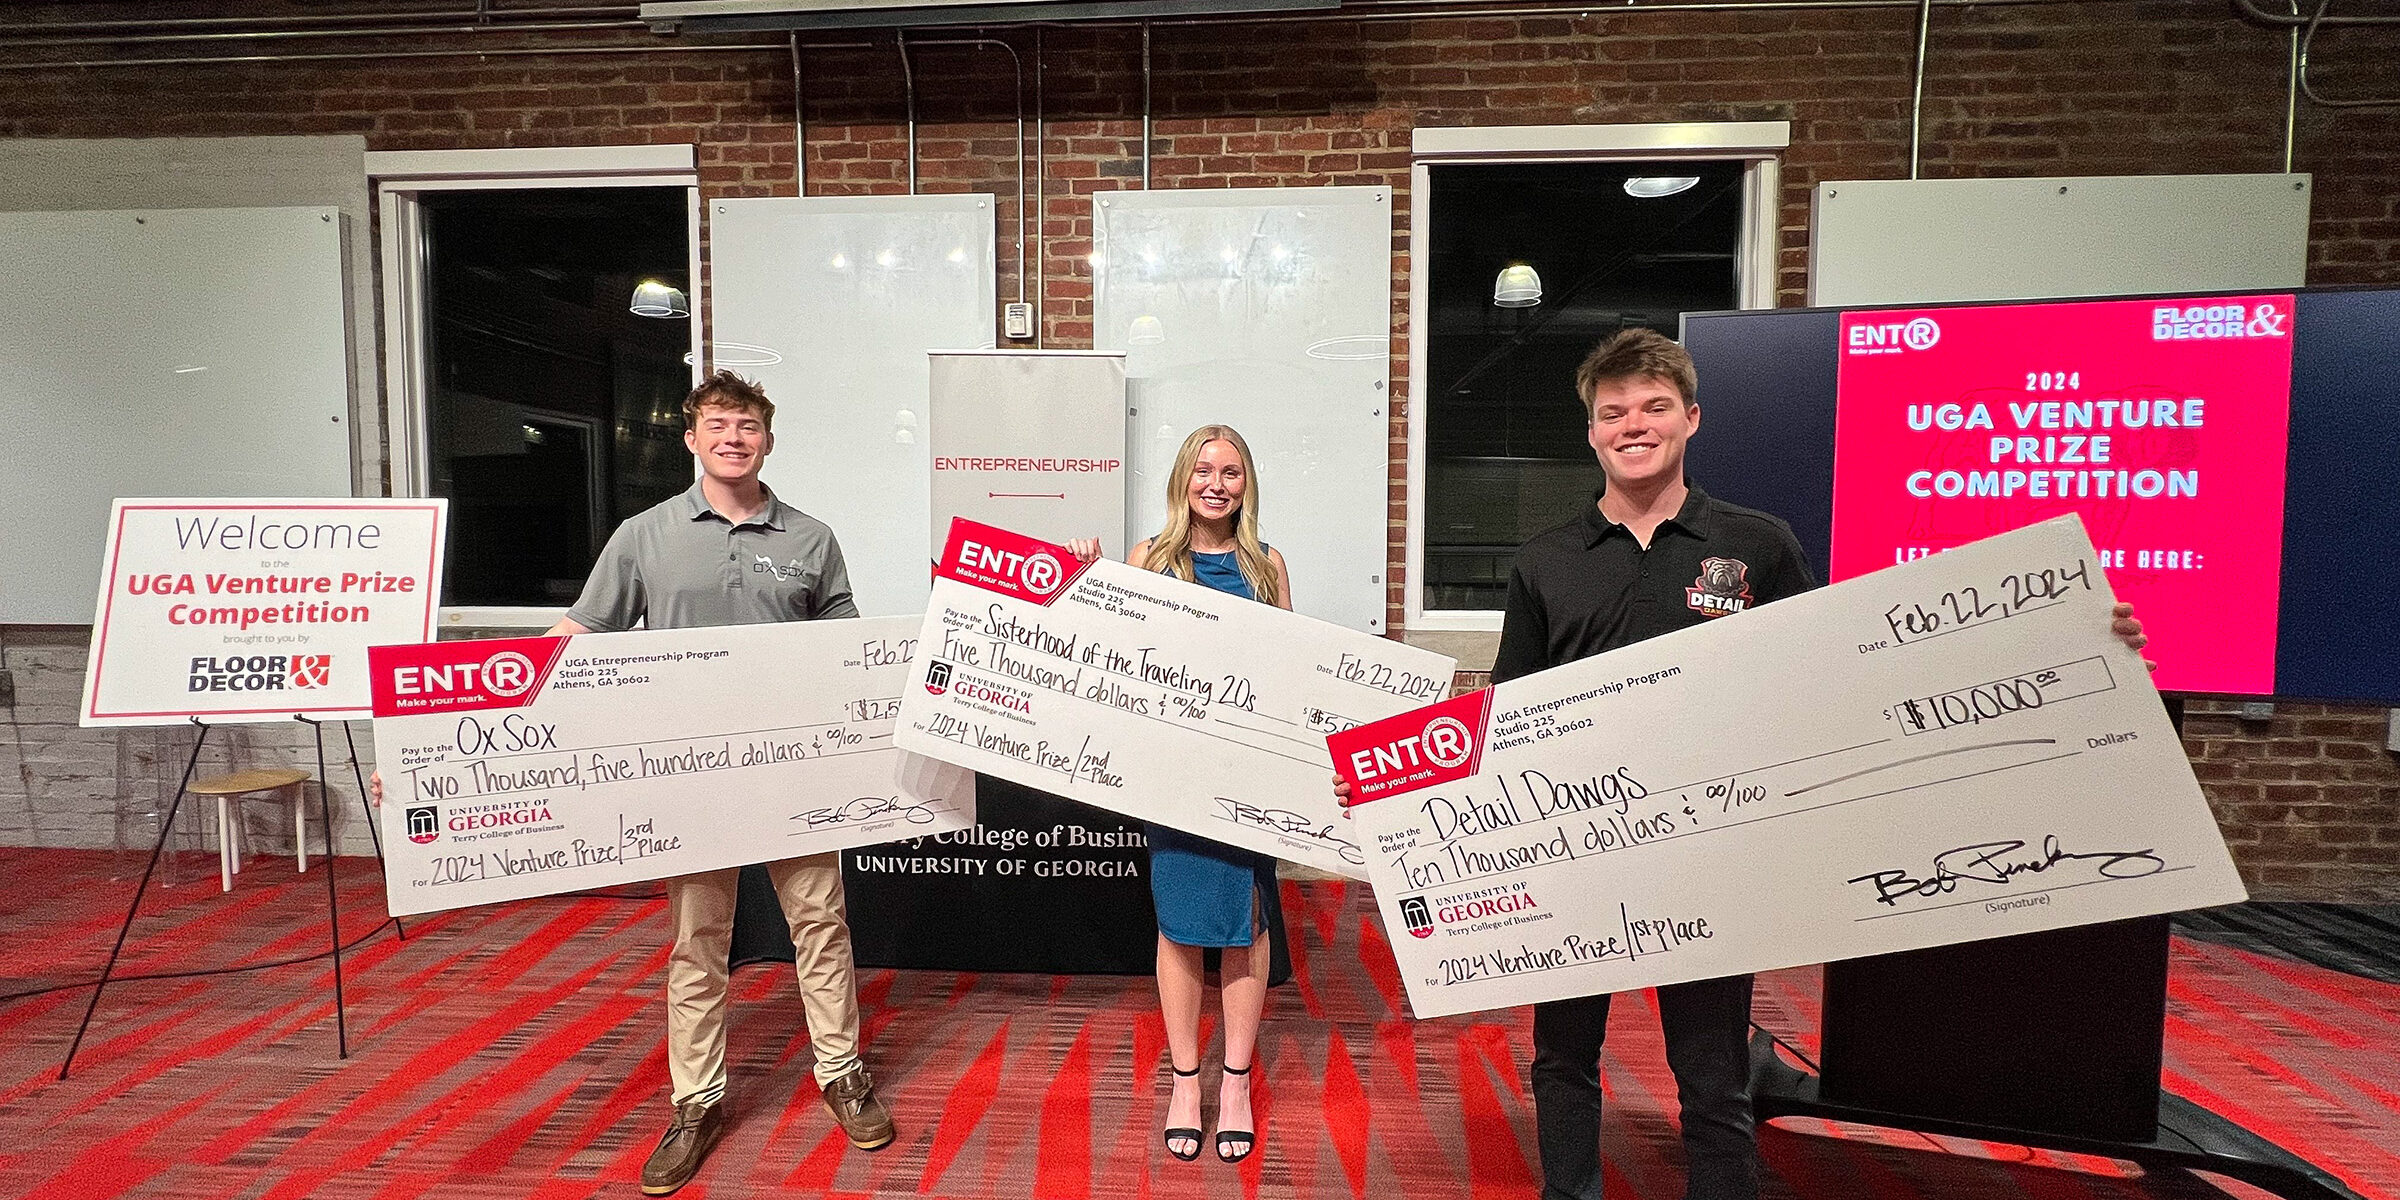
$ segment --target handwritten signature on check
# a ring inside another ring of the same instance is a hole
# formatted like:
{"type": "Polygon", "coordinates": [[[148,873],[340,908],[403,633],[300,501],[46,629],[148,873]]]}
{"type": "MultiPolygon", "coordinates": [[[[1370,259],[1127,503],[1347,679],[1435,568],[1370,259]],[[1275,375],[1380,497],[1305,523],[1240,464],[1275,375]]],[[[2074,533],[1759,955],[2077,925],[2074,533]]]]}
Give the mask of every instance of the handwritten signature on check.
{"type": "Polygon", "coordinates": [[[810,810],[794,814],[789,820],[800,822],[809,829],[868,821],[891,815],[899,815],[912,824],[924,824],[934,821],[939,816],[932,805],[921,801],[904,802],[900,797],[865,796],[855,799],[841,806],[810,810]]]}
{"type": "Polygon", "coordinates": [[[1853,884],[1867,884],[1875,888],[1877,903],[1896,907],[1903,899],[1951,894],[1962,881],[2006,885],[2023,876],[2037,876],[2071,863],[2096,862],[2098,876],[2107,879],[2141,878],[2166,869],[2165,861],[2151,850],[2072,852],[2063,847],[2057,835],[2044,835],[2039,851],[2028,851],[2024,840],[2000,840],[1950,849],[1935,855],[1930,872],[1920,879],[1907,868],[1876,871],[1846,880],[1853,884]]]}

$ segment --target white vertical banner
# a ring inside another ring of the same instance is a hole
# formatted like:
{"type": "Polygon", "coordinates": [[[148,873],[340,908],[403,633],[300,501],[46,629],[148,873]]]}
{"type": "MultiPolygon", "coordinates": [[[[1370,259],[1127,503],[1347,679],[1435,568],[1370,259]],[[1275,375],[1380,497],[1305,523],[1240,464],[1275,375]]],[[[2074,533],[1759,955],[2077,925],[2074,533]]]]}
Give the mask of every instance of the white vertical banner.
{"type": "Polygon", "coordinates": [[[1051,542],[1097,536],[1108,557],[1121,558],[1129,547],[1125,539],[1126,376],[1124,355],[1095,351],[935,351],[930,354],[930,437],[932,448],[931,544],[943,545],[952,517],[962,517],[1051,542]]]}

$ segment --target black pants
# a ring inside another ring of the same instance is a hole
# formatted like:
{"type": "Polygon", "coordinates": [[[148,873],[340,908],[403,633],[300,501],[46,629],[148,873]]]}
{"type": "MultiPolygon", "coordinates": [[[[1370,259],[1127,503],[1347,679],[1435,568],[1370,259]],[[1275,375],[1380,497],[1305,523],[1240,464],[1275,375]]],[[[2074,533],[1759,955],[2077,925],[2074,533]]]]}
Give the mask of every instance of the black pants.
{"type": "MultiPolygon", "coordinates": [[[[1745,975],[1659,987],[1658,991],[1667,1059],[1677,1082],[1683,1138],[1689,1163],[1687,1200],[1755,1200],[1758,1194],[1758,1156],[1749,1091],[1747,1036],[1753,977],[1745,975]]],[[[1535,1004],[1533,1083],[1545,1200],[1603,1200],[1599,1144],[1602,1102],[1599,1062],[1611,997],[1603,995],[1535,1004]]]]}

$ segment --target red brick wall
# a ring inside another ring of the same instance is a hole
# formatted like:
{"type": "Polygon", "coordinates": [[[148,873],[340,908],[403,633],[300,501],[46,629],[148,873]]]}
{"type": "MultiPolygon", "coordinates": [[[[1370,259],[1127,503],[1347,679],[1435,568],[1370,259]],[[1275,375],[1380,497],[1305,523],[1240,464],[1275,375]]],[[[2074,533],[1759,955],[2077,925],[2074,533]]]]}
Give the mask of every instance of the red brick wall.
{"type": "Polygon", "coordinates": [[[2388,721],[2383,711],[2308,704],[2278,704],[2271,720],[2239,720],[2237,705],[2193,703],[2188,708],[2184,738],[2195,770],[2215,809],[2229,845],[2254,893],[2265,897],[2376,897],[2388,903],[2400,895],[2400,774],[2386,743],[2388,721]]]}
{"type": "MultiPolygon", "coordinates": [[[[1377,184],[1395,189],[1390,625],[1401,624],[1409,151],[1419,127],[1769,119],[1793,122],[1793,144],[1783,161],[1781,289],[1795,303],[1805,287],[1807,198],[1817,180],[1906,175],[1915,12],[1902,9],[1608,13],[1600,16],[1162,25],[1152,32],[1152,183],[1163,188],[1377,184]]],[[[709,196],[792,194],[795,184],[791,61],[781,50],[12,72],[0,94],[0,137],[360,133],[377,149],[693,142],[709,196]]],[[[2287,35],[2237,20],[2225,4],[2149,1],[1935,8],[1926,79],[1923,173],[1930,177],[2273,171],[2283,167],[2287,35]]],[[[2190,740],[2195,761],[2250,875],[2267,895],[2400,899],[2400,770],[2382,746],[2381,713],[2285,706],[2266,729],[2196,713],[2190,740]]],[[[1041,33],[1041,299],[1047,345],[1086,346],[1091,341],[1090,192],[1141,186],[1141,32],[1125,26],[1041,33]]],[[[2315,174],[2310,283],[2400,282],[2400,109],[2334,110],[2302,104],[2294,168],[2315,174]]],[[[915,51],[920,189],[996,193],[1003,299],[1016,298],[1016,80],[1006,55],[984,47],[920,46],[915,51]]],[[[905,189],[905,98],[891,34],[835,34],[804,54],[809,194],[897,193],[905,189]]],[[[2391,87],[2400,29],[2329,31],[2317,43],[2318,87],[2338,96],[2391,87]]],[[[996,33],[1019,51],[1034,96],[1035,33],[996,33]]],[[[84,4],[77,17],[140,16],[145,6],[84,4]]]]}

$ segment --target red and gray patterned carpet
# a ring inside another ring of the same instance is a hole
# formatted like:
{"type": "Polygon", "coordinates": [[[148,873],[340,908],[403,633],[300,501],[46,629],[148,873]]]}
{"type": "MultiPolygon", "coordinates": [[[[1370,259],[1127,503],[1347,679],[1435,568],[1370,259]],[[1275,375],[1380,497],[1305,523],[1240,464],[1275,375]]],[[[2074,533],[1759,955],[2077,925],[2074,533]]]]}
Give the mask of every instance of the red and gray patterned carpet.
{"type": "MultiPolygon", "coordinates": [[[[338,1060],[329,962],[232,975],[111,985],[67,1082],[56,1076],[90,990],[63,990],[0,1003],[0,1196],[217,1198],[628,1197],[664,1116],[662,903],[642,899],[564,898],[430,917],[367,939],[345,958],[350,1059],[338,1060]]],[[[1158,1148],[1164,1045],[1147,979],[866,971],[861,979],[872,1064],[903,1127],[900,1142],[875,1155],[850,1151],[817,1101],[799,1003],[782,966],[744,968],[732,1034],[735,1126],[685,1196],[1207,1197],[1430,1200],[1537,1196],[1525,1012],[1411,1023],[1404,1018],[1397,975],[1361,888],[1286,884],[1298,978],[1271,997],[1261,1092],[1264,1150],[1245,1165],[1174,1162],[1158,1148]]],[[[2400,986],[2237,948],[2177,939],[2166,1059],[2168,1087],[2309,1156],[2369,1200],[2400,1200],[2400,986]]],[[[1770,1196],[1855,1200],[2099,1200],[2265,1194],[2120,1164],[1918,1135],[1800,1123],[1762,1133],[1770,1196]]],[[[309,954],[327,946],[323,876],[264,860],[220,895],[210,858],[144,910],[120,974],[182,971],[309,954]]],[[[0,850],[0,995],[96,975],[132,892],[108,853],[0,850]]],[[[1682,1162],[1653,1011],[1622,1003],[1608,1050],[1610,1196],[1624,1200],[1677,1200],[1682,1162]]],[[[1797,969],[1761,979],[1758,1021],[1813,1050],[1818,973],[1797,969]]],[[[342,861],[344,935],[357,939],[383,917],[373,864],[342,861]]]]}

